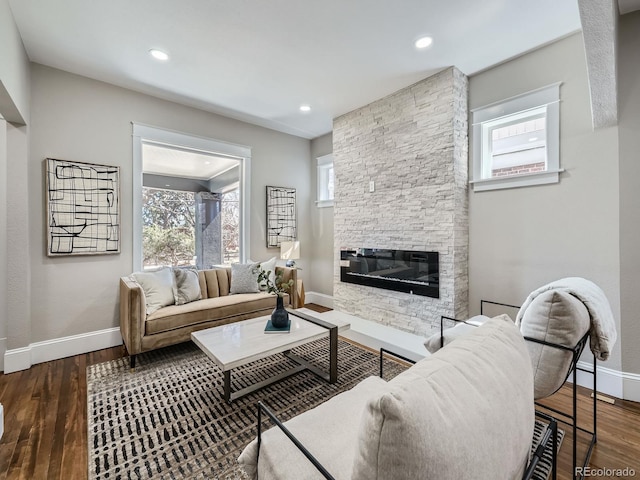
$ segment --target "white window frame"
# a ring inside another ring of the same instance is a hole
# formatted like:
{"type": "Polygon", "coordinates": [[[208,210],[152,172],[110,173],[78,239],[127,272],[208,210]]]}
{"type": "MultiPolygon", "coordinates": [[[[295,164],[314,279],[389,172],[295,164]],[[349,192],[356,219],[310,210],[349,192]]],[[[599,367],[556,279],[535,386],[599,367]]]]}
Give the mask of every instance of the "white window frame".
{"type": "Polygon", "coordinates": [[[183,146],[190,149],[227,155],[237,157],[240,161],[240,183],[241,187],[240,204],[240,222],[241,226],[240,243],[240,261],[244,264],[250,257],[250,203],[251,181],[251,148],[247,146],[234,144],[209,138],[197,136],[132,122],[133,158],[133,253],[132,257],[134,271],[142,270],[143,261],[142,242],[142,188],[143,184],[142,151],[142,145],[145,140],[153,142],[176,146],[183,146]]]}
{"type": "Polygon", "coordinates": [[[334,203],[333,197],[329,198],[328,183],[324,181],[326,177],[323,173],[334,166],[333,154],[328,154],[323,156],[317,157],[317,195],[316,206],[319,208],[332,207],[334,203]]]}
{"type": "Polygon", "coordinates": [[[565,171],[560,168],[559,141],[559,130],[560,82],[501,101],[471,110],[472,118],[471,144],[472,154],[472,169],[473,177],[470,182],[474,191],[481,191],[521,187],[559,182],[559,173],[565,171]],[[487,168],[488,162],[483,160],[491,156],[489,145],[490,139],[487,133],[488,129],[482,126],[498,121],[502,118],[520,113],[526,118],[526,112],[539,112],[541,108],[546,110],[546,153],[547,163],[545,171],[491,178],[487,178],[487,168]]]}

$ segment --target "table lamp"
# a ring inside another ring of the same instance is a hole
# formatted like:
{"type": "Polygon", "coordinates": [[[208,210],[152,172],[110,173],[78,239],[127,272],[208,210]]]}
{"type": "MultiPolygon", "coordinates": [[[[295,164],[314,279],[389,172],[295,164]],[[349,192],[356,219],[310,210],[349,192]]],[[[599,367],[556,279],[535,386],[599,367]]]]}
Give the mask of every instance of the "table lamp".
{"type": "Polygon", "coordinates": [[[295,267],[295,260],[300,258],[300,241],[282,241],[281,244],[281,254],[280,258],[287,260],[286,265],[288,267],[295,267]]]}

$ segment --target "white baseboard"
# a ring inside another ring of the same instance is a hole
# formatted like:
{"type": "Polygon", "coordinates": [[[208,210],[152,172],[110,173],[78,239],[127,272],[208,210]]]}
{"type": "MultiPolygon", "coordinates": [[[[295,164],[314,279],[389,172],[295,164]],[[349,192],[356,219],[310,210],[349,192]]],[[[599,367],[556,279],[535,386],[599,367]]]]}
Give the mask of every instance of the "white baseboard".
{"type": "Polygon", "coordinates": [[[6,351],[7,343],[7,339],[5,338],[0,338],[0,371],[4,371],[4,356],[6,351]]]}
{"type": "Polygon", "coordinates": [[[32,365],[31,358],[31,346],[8,350],[6,350],[4,357],[4,373],[6,374],[27,369],[32,365]]]}
{"type": "Polygon", "coordinates": [[[305,292],[305,303],[314,303],[323,306],[327,308],[334,308],[333,296],[317,292],[305,292]]]}
{"type": "MultiPolygon", "coordinates": [[[[597,388],[598,392],[618,398],[633,401],[640,402],[640,375],[632,373],[623,372],[598,365],[597,388]]],[[[583,361],[578,361],[578,367],[587,370],[587,373],[579,370],[577,373],[577,384],[587,388],[593,388],[593,375],[589,372],[593,372],[593,364],[583,361]]],[[[572,376],[567,380],[571,382],[572,376]]]]}
{"type": "Polygon", "coordinates": [[[123,344],[119,327],[107,329],[33,343],[26,347],[6,351],[4,355],[4,370],[5,374],[27,369],[36,364],[111,347],[123,344]]]}
{"type": "MultiPolygon", "coordinates": [[[[597,369],[598,373],[597,380],[597,391],[617,398],[623,398],[623,384],[621,372],[604,367],[598,365],[597,369]]],[[[593,372],[593,364],[583,361],[578,361],[578,367],[587,370],[586,372],[577,370],[577,381],[578,385],[588,388],[593,388],[593,375],[587,372],[593,372]]],[[[569,381],[573,378],[571,375],[569,381]]]]}
{"type": "Polygon", "coordinates": [[[640,375],[631,373],[624,372],[623,377],[623,398],[630,401],[640,402],[640,375]]]}

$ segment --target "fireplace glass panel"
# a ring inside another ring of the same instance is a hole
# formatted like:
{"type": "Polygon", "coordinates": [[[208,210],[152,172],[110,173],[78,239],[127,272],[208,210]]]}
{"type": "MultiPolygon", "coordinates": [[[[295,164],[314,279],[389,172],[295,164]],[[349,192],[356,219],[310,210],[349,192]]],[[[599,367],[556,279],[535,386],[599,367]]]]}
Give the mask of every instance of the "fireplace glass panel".
{"type": "Polygon", "coordinates": [[[374,248],[342,248],[341,253],[341,281],[345,282],[432,297],[439,298],[439,257],[438,252],[433,252],[398,250],[374,248]]]}

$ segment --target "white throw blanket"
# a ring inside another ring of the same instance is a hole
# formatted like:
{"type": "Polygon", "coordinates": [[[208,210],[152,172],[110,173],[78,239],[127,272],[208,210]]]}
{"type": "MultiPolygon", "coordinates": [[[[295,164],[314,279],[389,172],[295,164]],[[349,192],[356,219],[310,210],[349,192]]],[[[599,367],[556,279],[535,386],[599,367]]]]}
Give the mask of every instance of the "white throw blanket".
{"type": "Polygon", "coordinates": [[[527,298],[521,307],[516,318],[516,325],[520,325],[522,318],[527,307],[539,294],[551,290],[562,290],[574,296],[583,302],[590,315],[590,348],[599,360],[606,361],[617,339],[617,333],[613,314],[608,301],[603,291],[597,285],[590,281],[579,277],[569,277],[552,282],[533,291],[527,298]]]}

